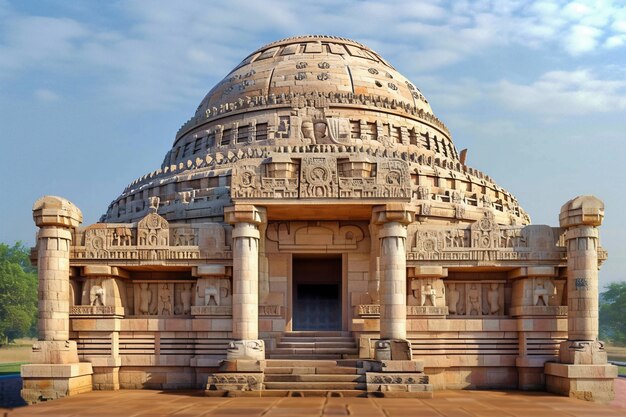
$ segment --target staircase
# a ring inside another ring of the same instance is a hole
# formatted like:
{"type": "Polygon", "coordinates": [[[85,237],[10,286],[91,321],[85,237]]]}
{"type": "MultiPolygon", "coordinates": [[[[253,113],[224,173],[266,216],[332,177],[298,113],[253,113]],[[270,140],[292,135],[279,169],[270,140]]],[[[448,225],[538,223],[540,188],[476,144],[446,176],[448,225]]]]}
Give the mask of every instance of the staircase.
{"type": "Polygon", "coordinates": [[[306,360],[268,359],[266,363],[264,382],[264,396],[331,397],[348,397],[367,396],[365,372],[361,361],[354,359],[343,359],[333,360],[329,359],[319,360],[306,360]]]}
{"type": "Polygon", "coordinates": [[[358,349],[355,340],[349,334],[349,332],[335,331],[295,331],[283,333],[276,346],[268,354],[268,359],[299,360],[332,360],[354,358],[358,358],[358,349]]]}

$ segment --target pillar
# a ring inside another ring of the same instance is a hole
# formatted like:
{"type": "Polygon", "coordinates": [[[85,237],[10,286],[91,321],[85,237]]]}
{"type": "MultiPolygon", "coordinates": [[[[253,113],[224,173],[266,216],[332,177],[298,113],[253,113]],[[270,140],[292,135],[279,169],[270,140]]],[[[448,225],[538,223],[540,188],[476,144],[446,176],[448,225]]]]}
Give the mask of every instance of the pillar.
{"type": "Polygon", "coordinates": [[[579,196],[569,201],[562,207],[559,218],[561,227],[565,229],[565,241],[567,253],[568,340],[560,344],[559,363],[546,363],[545,368],[547,390],[553,392],[590,401],[609,402],[614,398],[614,379],[617,375],[617,367],[607,364],[607,356],[603,343],[598,341],[598,259],[599,239],[598,228],[602,223],[604,215],[604,203],[594,196],[579,196]]]}
{"type": "Polygon", "coordinates": [[[36,224],[40,229],[37,236],[38,295],[39,317],[38,325],[39,341],[34,343],[31,354],[31,364],[22,366],[21,373],[23,380],[23,387],[21,394],[27,403],[31,403],[68,396],[92,390],[92,367],[90,363],[79,363],[76,341],[69,341],[70,321],[69,317],[70,305],[70,252],[72,240],[72,230],[82,223],[82,212],[67,200],[59,197],[44,196],[33,205],[33,217],[36,224]]]}
{"type": "Polygon", "coordinates": [[[413,212],[404,204],[397,203],[374,207],[372,222],[379,226],[380,262],[380,335],[381,341],[376,344],[376,359],[411,359],[410,346],[406,338],[406,290],[407,286],[406,261],[406,249],[407,225],[413,221],[413,212]]]}
{"type": "Polygon", "coordinates": [[[265,359],[264,341],[258,339],[259,271],[259,241],[260,235],[258,226],[262,223],[262,210],[252,205],[237,205],[225,209],[225,221],[235,226],[232,233],[233,265],[233,321],[232,334],[234,341],[228,346],[227,359],[265,359]]]}
{"type": "Polygon", "coordinates": [[[70,248],[72,240],[71,230],[82,223],[82,215],[81,211],[64,198],[46,196],[37,201],[33,208],[33,217],[36,224],[40,229],[37,235],[37,249],[39,313],[38,329],[40,341],[69,341],[69,319],[70,295],[69,268],[70,248]]]}

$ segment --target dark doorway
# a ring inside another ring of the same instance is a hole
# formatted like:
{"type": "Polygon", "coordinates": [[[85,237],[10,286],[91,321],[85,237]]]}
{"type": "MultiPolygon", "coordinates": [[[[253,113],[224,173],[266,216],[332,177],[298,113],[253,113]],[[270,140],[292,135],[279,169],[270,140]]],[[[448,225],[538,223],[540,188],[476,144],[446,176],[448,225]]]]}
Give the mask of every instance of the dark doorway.
{"type": "Polygon", "coordinates": [[[342,308],[341,303],[342,285],[342,266],[340,257],[293,257],[293,296],[292,300],[293,312],[293,330],[309,330],[334,331],[342,329],[342,308]]]}

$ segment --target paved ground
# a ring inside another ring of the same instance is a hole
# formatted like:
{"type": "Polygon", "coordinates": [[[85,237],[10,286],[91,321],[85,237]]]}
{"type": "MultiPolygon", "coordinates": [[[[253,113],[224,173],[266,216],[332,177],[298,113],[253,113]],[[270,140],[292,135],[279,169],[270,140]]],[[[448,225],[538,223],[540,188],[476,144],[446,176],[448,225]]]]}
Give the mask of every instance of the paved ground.
{"type": "Polygon", "coordinates": [[[57,417],[82,416],[149,416],[153,417],[166,416],[190,417],[195,416],[244,416],[248,417],[261,416],[269,417],[280,416],[300,417],[321,416],[407,417],[411,416],[498,417],[523,416],[540,417],[582,416],[589,417],[626,416],[626,379],[616,380],[617,399],[610,405],[601,405],[543,393],[529,393],[498,391],[437,391],[433,399],[422,400],[414,399],[335,398],[206,398],[200,392],[169,392],[142,390],[98,391],[40,404],[0,412],[3,417],[34,416],[53,416],[57,417]]]}

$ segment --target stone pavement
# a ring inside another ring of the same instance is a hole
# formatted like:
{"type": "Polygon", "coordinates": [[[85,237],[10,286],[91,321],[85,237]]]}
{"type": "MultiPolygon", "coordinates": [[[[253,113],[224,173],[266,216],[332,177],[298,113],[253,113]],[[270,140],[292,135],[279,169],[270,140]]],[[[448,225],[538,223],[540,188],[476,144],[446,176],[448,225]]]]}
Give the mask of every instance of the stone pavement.
{"type": "Polygon", "coordinates": [[[36,416],[68,417],[73,416],[180,416],[244,416],[248,417],[261,416],[292,416],[296,417],[325,416],[403,417],[408,416],[500,417],[517,416],[547,417],[574,416],[597,417],[626,416],[626,379],[617,379],[616,384],[617,399],[610,405],[603,405],[542,393],[525,393],[514,391],[438,391],[433,399],[343,398],[214,398],[204,397],[202,391],[172,392],[142,390],[96,391],[45,403],[0,412],[3,417],[36,416]]]}

